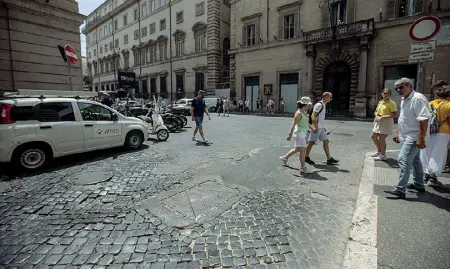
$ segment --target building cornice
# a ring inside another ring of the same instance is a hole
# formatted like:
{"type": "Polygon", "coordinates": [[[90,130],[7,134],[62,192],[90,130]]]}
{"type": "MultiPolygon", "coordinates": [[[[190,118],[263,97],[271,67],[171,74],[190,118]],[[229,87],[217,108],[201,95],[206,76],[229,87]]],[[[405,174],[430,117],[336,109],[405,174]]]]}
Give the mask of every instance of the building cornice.
{"type": "Polygon", "coordinates": [[[297,6],[301,5],[303,2],[303,0],[299,0],[301,1],[297,1],[293,3],[291,3],[278,7],[277,10],[279,12],[284,9],[286,9],[297,6]]]}
{"type": "Polygon", "coordinates": [[[49,4],[34,0],[3,0],[8,9],[14,10],[18,10],[22,12],[30,14],[35,15],[66,22],[76,23],[79,25],[81,25],[86,17],[84,15],[64,9],[59,8],[49,4]]]}
{"type": "Polygon", "coordinates": [[[254,18],[257,18],[262,16],[262,13],[257,13],[255,14],[254,14],[247,16],[241,18],[242,21],[246,21],[250,20],[254,18]]]}
{"type": "MultiPolygon", "coordinates": [[[[92,21],[87,23],[86,27],[82,30],[82,33],[85,34],[90,32],[105,22],[111,20],[113,17],[132,5],[137,3],[136,0],[128,0],[123,3],[111,11],[100,18],[95,19],[92,21]]],[[[88,17],[92,14],[97,12],[97,11],[104,3],[102,5],[93,12],[88,15],[88,17]]]]}

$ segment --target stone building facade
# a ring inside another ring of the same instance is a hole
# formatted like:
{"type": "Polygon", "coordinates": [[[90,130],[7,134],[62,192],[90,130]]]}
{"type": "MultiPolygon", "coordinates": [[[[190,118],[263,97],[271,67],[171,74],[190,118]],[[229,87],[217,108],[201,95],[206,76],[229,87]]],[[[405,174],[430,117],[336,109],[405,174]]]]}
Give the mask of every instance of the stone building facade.
{"type": "Polygon", "coordinates": [[[185,97],[193,97],[197,90],[208,90],[212,92],[217,88],[222,87],[228,76],[229,65],[228,54],[229,47],[230,25],[229,19],[230,7],[229,2],[224,0],[198,0],[194,1],[186,0],[121,0],[117,1],[107,0],[86,18],[87,26],[82,30],[86,36],[87,46],[88,68],[91,80],[91,90],[96,91],[113,91],[118,89],[118,81],[117,76],[119,71],[135,72],[138,83],[133,91],[138,96],[149,97],[153,95],[160,95],[174,100],[185,97]]]}
{"type": "MultiPolygon", "coordinates": [[[[56,45],[70,44],[79,52],[81,52],[79,28],[85,17],[79,13],[77,1],[71,0],[49,1],[43,0],[0,0],[0,91],[14,91],[18,89],[63,90],[70,90],[68,69],[56,45]]],[[[81,61],[76,65],[71,67],[73,90],[82,90],[82,78],[81,61]]]]}
{"type": "MultiPolygon", "coordinates": [[[[387,87],[393,89],[393,81],[397,78],[407,76],[414,79],[418,90],[429,95],[432,79],[444,79],[449,77],[448,64],[450,60],[450,1],[432,2],[421,0],[332,0],[328,1],[278,0],[232,0],[231,5],[231,82],[238,98],[249,99],[253,109],[256,109],[256,98],[263,98],[266,103],[268,98],[273,98],[278,107],[282,98],[285,104],[283,112],[295,112],[295,101],[306,94],[318,101],[325,90],[333,93],[333,101],[327,108],[329,114],[361,117],[372,116],[382,88],[387,87]],[[409,26],[417,19],[428,14],[439,17],[444,27],[437,36],[437,45],[435,61],[420,64],[408,62],[411,41],[408,35],[409,26]]],[[[395,101],[401,100],[393,93],[395,101]]]]}

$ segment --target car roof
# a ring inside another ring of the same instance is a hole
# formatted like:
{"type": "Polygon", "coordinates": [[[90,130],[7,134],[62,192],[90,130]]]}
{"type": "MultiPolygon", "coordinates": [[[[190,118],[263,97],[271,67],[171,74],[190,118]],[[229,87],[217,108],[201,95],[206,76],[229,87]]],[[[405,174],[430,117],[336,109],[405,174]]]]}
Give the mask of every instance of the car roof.
{"type": "Polygon", "coordinates": [[[63,98],[59,97],[60,98],[42,98],[44,99],[31,97],[29,98],[15,98],[0,100],[0,103],[4,103],[11,104],[18,106],[22,106],[33,105],[37,103],[61,102],[68,102],[79,101],[96,103],[95,101],[91,101],[86,99],[63,98]]]}

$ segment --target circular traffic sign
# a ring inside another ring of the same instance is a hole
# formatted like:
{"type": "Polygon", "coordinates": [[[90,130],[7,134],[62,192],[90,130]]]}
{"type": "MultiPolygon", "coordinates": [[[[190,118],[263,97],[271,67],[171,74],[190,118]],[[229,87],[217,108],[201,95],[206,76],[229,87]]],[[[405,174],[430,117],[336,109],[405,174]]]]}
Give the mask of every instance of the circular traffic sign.
{"type": "Polygon", "coordinates": [[[68,61],[72,64],[76,64],[78,60],[76,50],[71,46],[67,44],[66,44],[64,48],[65,49],[65,53],[68,61]]]}
{"type": "Polygon", "coordinates": [[[415,41],[425,41],[430,39],[436,35],[439,31],[441,26],[441,24],[440,20],[436,17],[430,16],[425,16],[418,19],[410,26],[409,33],[410,38],[415,41]]]}

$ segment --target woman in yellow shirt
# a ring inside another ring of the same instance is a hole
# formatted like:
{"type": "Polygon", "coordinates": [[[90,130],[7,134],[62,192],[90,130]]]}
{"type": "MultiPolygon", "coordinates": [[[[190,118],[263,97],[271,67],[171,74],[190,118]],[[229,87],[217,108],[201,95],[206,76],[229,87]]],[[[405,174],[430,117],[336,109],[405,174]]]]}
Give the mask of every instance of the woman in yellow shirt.
{"type": "Polygon", "coordinates": [[[372,132],[372,139],[377,149],[377,153],[373,154],[374,160],[386,160],[386,139],[388,135],[392,133],[392,130],[394,125],[394,121],[393,119],[397,117],[397,109],[396,104],[391,98],[391,89],[386,88],[381,93],[383,98],[378,104],[374,114],[375,114],[375,118],[374,125],[372,132]]]}
{"type": "Polygon", "coordinates": [[[446,163],[448,151],[448,146],[450,142],[450,102],[445,99],[450,95],[450,90],[446,81],[440,80],[432,87],[437,98],[429,103],[431,109],[436,110],[437,118],[438,132],[436,133],[430,134],[430,138],[427,147],[421,150],[421,154],[420,155],[425,175],[425,182],[429,182],[429,186],[440,186],[443,184],[436,178],[441,175],[446,163]]]}

